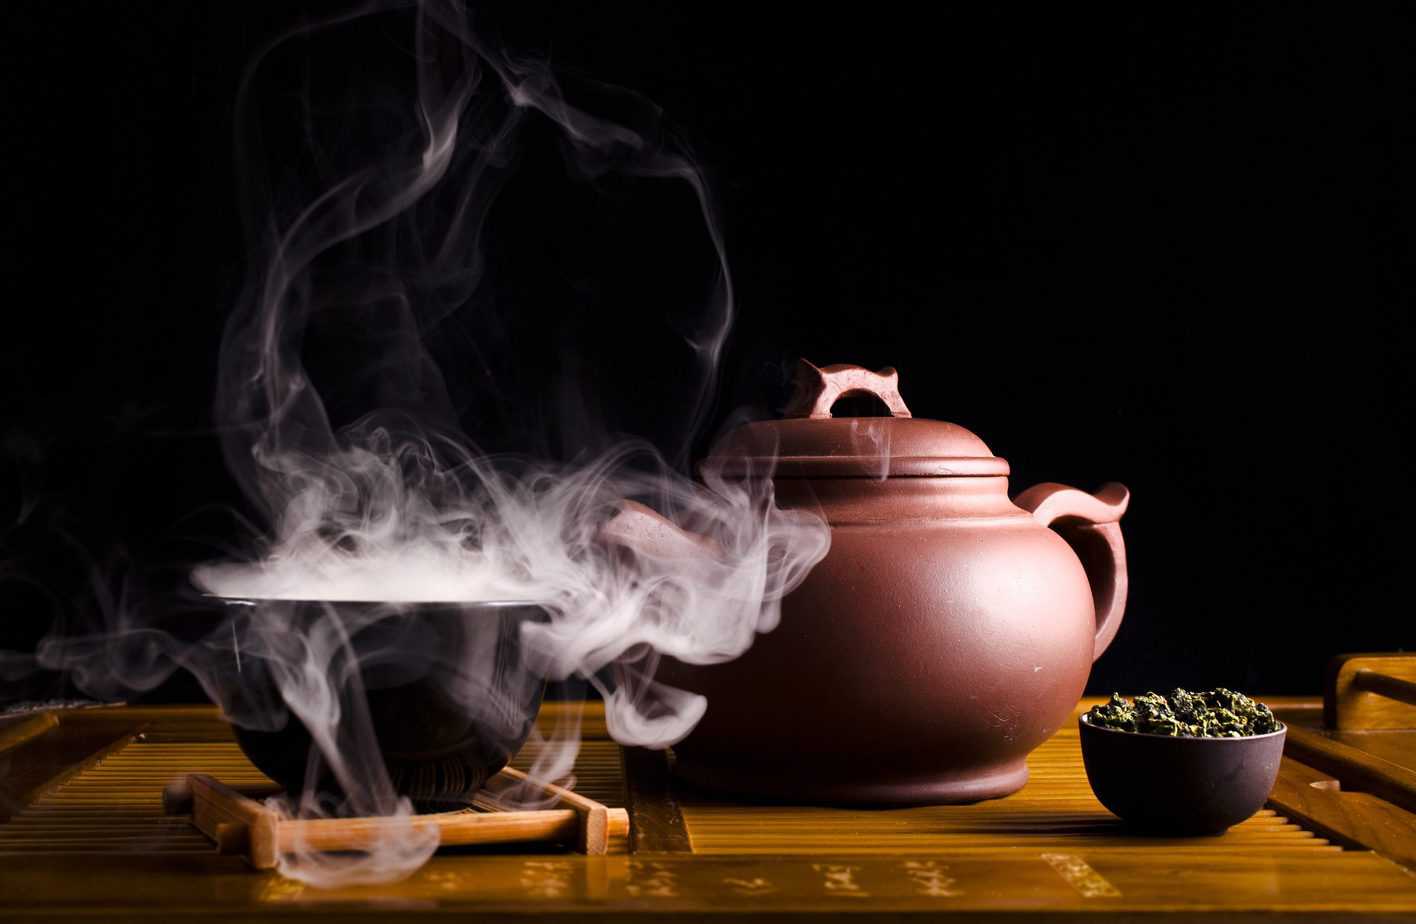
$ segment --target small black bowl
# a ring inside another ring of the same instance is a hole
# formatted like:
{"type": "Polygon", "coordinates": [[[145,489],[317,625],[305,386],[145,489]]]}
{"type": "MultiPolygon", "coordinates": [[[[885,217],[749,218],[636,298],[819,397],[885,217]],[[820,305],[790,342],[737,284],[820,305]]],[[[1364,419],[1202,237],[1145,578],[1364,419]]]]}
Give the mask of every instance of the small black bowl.
{"type": "Polygon", "coordinates": [[[1217,834],[1250,817],[1262,807],[1276,782],[1286,734],[1286,726],[1265,735],[1236,738],[1178,737],[1120,731],[1092,725],[1084,713],[1079,719],[1081,748],[1087,776],[1095,795],[1104,806],[1138,830],[1156,834],[1183,835],[1217,834]]]}
{"type": "Polygon", "coordinates": [[[544,678],[525,667],[520,632],[527,622],[544,622],[548,617],[542,607],[525,603],[389,603],[217,598],[225,605],[236,643],[234,673],[223,703],[240,749],[262,772],[295,794],[311,786],[336,796],[342,788],[325,760],[311,761],[313,740],[297,709],[287,709],[282,689],[302,689],[299,666],[309,664],[316,675],[338,678],[337,705],[313,697],[304,709],[338,708],[340,719],[334,726],[335,745],[362,786],[381,759],[394,790],[420,803],[457,803],[472,795],[522,747],[534,726],[545,688],[544,678]]]}

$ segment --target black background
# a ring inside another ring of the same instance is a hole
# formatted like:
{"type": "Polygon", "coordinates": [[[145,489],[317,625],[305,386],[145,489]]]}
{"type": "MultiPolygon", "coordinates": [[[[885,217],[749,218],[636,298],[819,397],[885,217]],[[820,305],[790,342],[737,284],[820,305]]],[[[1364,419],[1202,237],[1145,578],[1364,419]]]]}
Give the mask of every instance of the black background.
{"type": "MultiPolygon", "coordinates": [[[[1126,482],[1135,497],[1125,523],[1132,580],[1126,623],[1093,674],[1092,691],[1222,684],[1267,693],[1317,691],[1324,661],[1338,651],[1402,648],[1411,639],[1409,490],[1413,363],[1412,274],[1416,181],[1416,22],[1397,7],[1056,6],[1039,10],[893,5],[766,12],[760,6],[527,3],[488,9],[502,42],[651,97],[710,174],[722,218],[741,313],[726,352],[715,420],[742,405],[780,402],[783,372],[795,358],[900,368],[903,394],[917,415],[963,423],[1012,463],[1014,491],[1036,481],[1126,482]]],[[[244,509],[209,428],[218,339],[244,272],[232,153],[233,102],[242,69],[263,41],[321,5],[161,2],[123,3],[9,2],[0,14],[4,326],[0,336],[4,516],[0,647],[22,648],[87,605],[89,574],[177,574],[223,541],[221,509],[244,509]]],[[[492,255],[574,285],[595,352],[579,357],[580,374],[616,379],[666,342],[653,289],[614,283],[635,273],[635,235],[567,256],[554,188],[517,191],[517,207],[539,217],[540,250],[492,255]]],[[[502,345],[507,363],[538,371],[569,361],[522,329],[502,345]]],[[[487,417],[489,434],[525,418],[526,378],[487,417]]],[[[655,415],[629,406],[617,418],[627,431],[655,415]]],[[[363,60],[320,60],[319,68],[364,67],[363,60]]],[[[407,43],[384,44],[395,65],[407,43]]]]}

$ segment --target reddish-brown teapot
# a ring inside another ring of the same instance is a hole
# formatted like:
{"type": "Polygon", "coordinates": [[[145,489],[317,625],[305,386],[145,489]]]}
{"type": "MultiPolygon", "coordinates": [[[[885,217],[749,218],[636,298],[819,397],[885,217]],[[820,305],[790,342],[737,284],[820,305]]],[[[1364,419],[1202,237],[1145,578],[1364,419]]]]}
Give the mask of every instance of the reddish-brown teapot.
{"type": "MultiPolygon", "coordinates": [[[[749,423],[724,436],[708,464],[757,469],[775,457],[774,489],[780,506],[817,509],[832,527],[830,552],[783,602],[780,624],[734,661],[705,667],[672,662],[661,669],[662,680],[707,696],[707,711],[693,732],[675,747],[677,773],[700,786],[745,795],[812,801],[895,804],[972,801],[1011,794],[1027,781],[1026,756],[1070,719],[1094,661],[1109,645],[1121,621],[1127,590],[1126,562],[1119,521],[1128,504],[1128,489],[1112,482],[1093,495],[1058,484],[1039,484],[1009,500],[1006,463],[970,431],[949,423],[913,418],[899,395],[897,372],[841,365],[818,368],[803,361],[797,393],[782,420],[749,423]],[[873,394],[889,408],[892,417],[835,418],[830,411],[838,397],[873,394]]],[[[645,536],[664,526],[620,522],[619,533],[645,536]]],[[[639,508],[620,517],[656,516],[639,508]]]]}

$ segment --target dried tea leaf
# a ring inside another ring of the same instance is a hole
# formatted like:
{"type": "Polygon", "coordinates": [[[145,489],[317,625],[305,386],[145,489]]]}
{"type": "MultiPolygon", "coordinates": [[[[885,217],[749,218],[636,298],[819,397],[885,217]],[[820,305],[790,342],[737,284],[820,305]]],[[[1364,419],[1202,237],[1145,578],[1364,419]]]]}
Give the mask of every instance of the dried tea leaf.
{"type": "Polygon", "coordinates": [[[1186,737],[1245,737],[1272,733],[1281,727],[1269,707],[1235,691],[1223,688],[1196,693],[1177,688],[1166,697],[1153,692],[1137,695],[1132,703],[1114,692],[1106,704],[1093,707],[1088,713],[1089,723],[1099,727],[1123,731],[1186,737]]]}
{"type": "Polygon", "coordinates": [[[1136,731],[1135,713],[1130,704],[1123,698],[1114,692],[1107,704],[1095,706],[1088,713],[1092,723],[1100,727],[1132,732],[1136,731]]]}
{"type": "Polygon", "coordinates": [[[1136,723],[1137,731],[1149,734],[1178,735],[1184,732],[1172,711],[1169,702],[1162,696],[1154,692],[1135,696],[1136,723]]]}

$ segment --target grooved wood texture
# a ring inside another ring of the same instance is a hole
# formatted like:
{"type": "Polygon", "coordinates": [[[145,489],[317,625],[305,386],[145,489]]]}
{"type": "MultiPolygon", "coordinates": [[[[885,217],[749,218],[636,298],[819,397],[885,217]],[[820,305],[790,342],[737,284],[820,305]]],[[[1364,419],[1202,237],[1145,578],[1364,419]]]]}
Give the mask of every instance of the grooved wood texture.
{"type": "MultiPolygon", "coordinates": [[[[169,775],[201,769],[235,782],[259,780],[212,709],[140,707],[63,715],[58,727],[9,750],[10,776],[0,778],[0,797],[11,796],[15,821],[0,825],[0,918],[70,917],[146,923],[156,918],[264,922],[322,915],[343,920],[406,920],[428,915],[467,915],[489,920],[679,919],[832,917],[849,910],[856,921],[957,914],[963,919],[1014,920],[1252,920],[1261,922],[1371,919],[1416,920],[1416,877],[1369,849],[1340,849],[1268,810],[1222,837],[1179,840],[1131,837],[1093,800],[1086,786],[1074,727],[1045,745],[1033,759],[1034,777],[1021,794],[979,805],[880,811],[733,804],[688,791],[669,776],[663,754],[631,756],[628,786],[619,749],[607,738],[598,708],[588,707],[581,726],[586,738],[576,769],[580,791],[612,805],[623,805],[627,789],[635,822],[649,825],[632,854],[592,858],[538,845],[441,851],[405,881],[323,889],[252,869],[236,856],[217,855],[183,820],[162,817],[159,794],[169,775]]],[[[1371,795],[1347,792],[1348,784],[1286,758],[1274,799],[1351,847],[1394,844],[1403,851],[1412,819],[1371,795]]],[[[545,729],[580,708],[548,703],[545,729]]],[[[1316,703],[1300,704],[1317,721],[1316,703]]]]}
{"type": "Polygon", "coordinates": [[[165,816],[161,801],[162,788],[171,780],[187,772],[211,774],[234,786],[251,786],[270,782],[248,762],[233,742],[150,743],[133,741],[40,796],[0,828],[0,855],[47,853],[205,853],[213,851],[211,843],[193,827],[188,816],[165,816]]]}
{"type": "Polygon", "coordinates": [[[837,854],[847,842],[854,854],[886,854],[899,852],[969,854],[1025,851],[1143,852],[1170,857],[1206,855],[1324,856],[1342,850],[1269,809],[1215,838],[1160,838],[1131,835],[1093,796],[1083,769],[1077,727],[1070,723],[1029,757],[1030,780],[1021,792],[1007,798],[969,805],[935,806],[900,809],[858,809],[779,805],[748,805],[679,789],[679,799],[695,854],[837,854]]]}
{"type": "MultiPolygon", "coordinates": [[[[235,788],[271,783],[246,759],[232,739],[222,740],[219,732],[194,722],[188,729],[197,740],[173,740],[178,734],[171,727],[126,744],[39,796],[0,827],[0,856],[47,854],[143,853],[148,854],[211,853],[213,845],[192,826],[189,816],[166,816],[161,803],[162,787],[185,773],[205,773],[235,788]]],[[[624,780],[619,748],[610,740],[588,740],[583,742],[575,763],[576,790],[613,808],[626,805],[624,780]]],[[[512,765],[525,769],[539,750],[533,744],[516,757],[512,765]]],[[[627,836],[611,838],[610,853],[627,852],[627,836]]]]}

